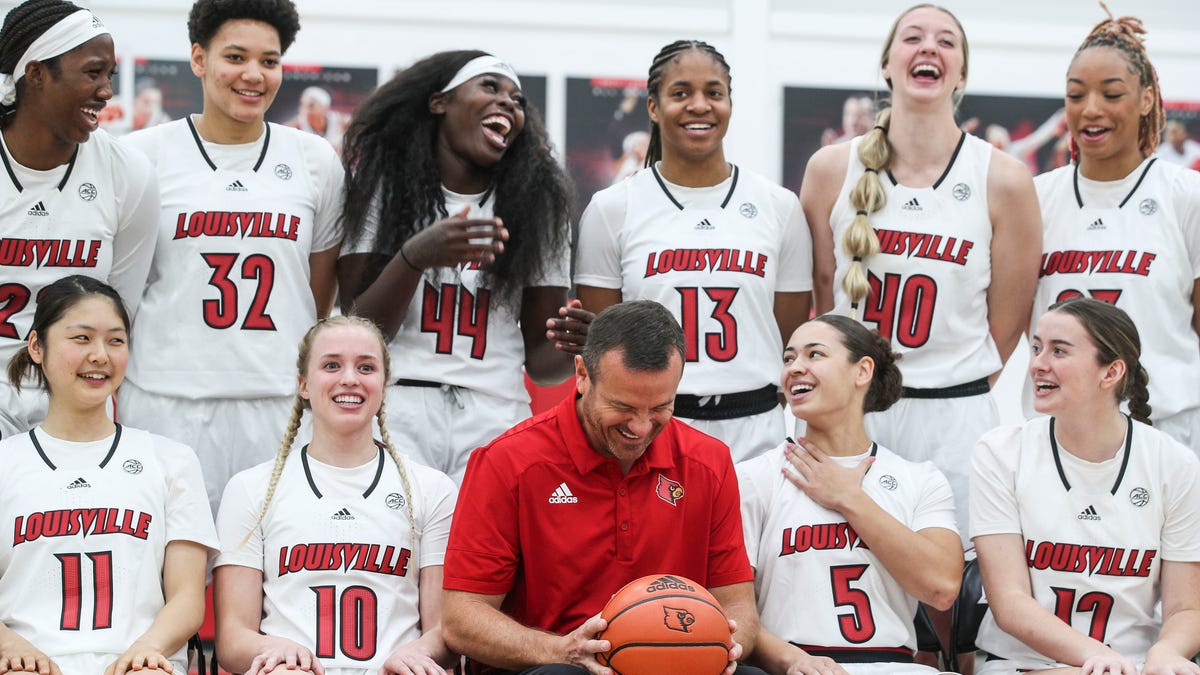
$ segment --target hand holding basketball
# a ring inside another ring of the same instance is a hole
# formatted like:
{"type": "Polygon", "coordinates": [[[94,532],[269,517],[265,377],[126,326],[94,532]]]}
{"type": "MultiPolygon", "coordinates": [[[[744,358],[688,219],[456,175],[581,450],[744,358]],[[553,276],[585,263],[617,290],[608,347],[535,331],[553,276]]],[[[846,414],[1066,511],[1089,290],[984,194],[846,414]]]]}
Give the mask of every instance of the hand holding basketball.
{"type": "Polygon", "coordinates": [[[562,662],[583,667],[595,675],[611,675],[612,671],[602,665],[598,660],[599,654],[610,649],[611,645],[607,640],[601,639],[601,635],[607,627],[607,623],[601,615],[595,615],[575,630],[563,637],[567,644],[565,651],[565,657],[562,662]]]}

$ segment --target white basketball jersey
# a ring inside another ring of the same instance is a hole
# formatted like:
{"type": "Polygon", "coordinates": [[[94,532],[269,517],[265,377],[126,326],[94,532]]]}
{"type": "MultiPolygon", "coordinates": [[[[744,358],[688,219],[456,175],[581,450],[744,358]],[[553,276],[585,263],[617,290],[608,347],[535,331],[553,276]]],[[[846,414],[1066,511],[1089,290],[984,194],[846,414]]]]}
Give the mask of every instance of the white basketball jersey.
{"type": "Polygon", "coordinates": [[[151,393],[186,398],[285,396],[294,391],[297,342],[317,318],[310,284],[309,255],[340,244],[339,212],[344,171],[329,145],[317,136],[269,123],[262,138],[248,145],[226,146],[202,142],[187,118],[126,136],[126,141],[147,153],[157,170],[162,196],[162,213],[157,246],[139,320],[134,326],[129,379],[151,393]]]}
{"type": "MultiPolygon", "coordinates": [[[[530,400],[524,387],[523,368],[525,360],[524,338],[520,326],[519,308],[504,306],[483,283],[483,273],[476,262],[455,268],[435,268],[427,271],[412,297],[404,320],[389,345],[393,375],[399,378],[428,381],[468,388],[505,399],[526,403],[530,400]]],[[[467,207],[469,220],[494,218],[494,197],[489,193],[465,196],[442,188],[447,212],[455,216],[467,207]]],[[[532,281],[528,287],[570,287],[569,250],[548,253],[541,277],[532,281]]],[[[351,253],[370,253],[377,226],[376,218],[374,213],[351,253]]]]}
{"type": "Polygon", "coordinates": [[[326,669],[348,668],[376,672],[393,651],[421,635],[419,619],[419,573],[423,567],[442,565],[457,491],[448,476],[405,459],[412,494],[407,492],[392,458],[381,448],[377,459],[359,467],[341,468],[317,462],[303,450],[294,450],[287,459],[263,523],[257,523],[273,467],[273,460],[239,473],[228,483],[217,520],[223,550],[215,565],[239,565],[263,571],[263,616],[260,628],[265,635],[285,637],[311,649],[326,669]],[[409,499],[415,512],[416,532],[409,527],[409,499]]]}
{"type": "Polygon", "coordinates": [[[667,183],[655,168],[646,169],[596,194],[581,218],[575,283],[579,285],[621,290],[623,300],[655,300],[671,311],[684,329],[687,365],[678,391],[685,394],[706,395],[751,391],[776,382],[783,345],[773,311],[776,292],[803,292],[812,290],[811,237],[796,195],[752,172],[734,167],[730,178],[713,187],[687,188],[667,183]]]}
{"type": "MultiPolygon", "coordinates": [[[[1019,534],[1023,537],[1034,599],[1077,630],[1104,643],[1135,662],[1143,661],[1162,624],[1158,605],[1162,560],[1200,562],[1200,463],[1195,454],[1161,432],[1137,422],[1130,423],[1126,446],[1111,460],[1095,463],[1076,458],[1052,440],[1052,417],[1039,417],[1020,426],[1003,426],[983,436],[974,453],[970,514],[972,537],[993,534],[1019,534]]],[[[988,652],[1013,661],[1015,667],[1045,667],[1050,660],[1001,631],[989,613],[981,627],[977,644],[988,652]]]]}
{"type": "Polygon", "coordinates": [[[0,138],[0,155],[7,173],[0,177],[0,359],[5,365],[25,340],[33,321],[38,294],[53,281],[78,273],[109,283],[120,293],[130,313],[136,312],[153,255],[156,221],[149,210],[139,218],[136,212],[145,197],[151,208],[157,203],[152,177],[150,166],[140,154],[123,147],[100,129],[81,145],[70,164],[47,171],[35,171],[18,165],[0,138]]]}
{"type": "MultiPolygon", "coordinates": [[[[0,454],[5,457],[5,480],[0,486],[0,524],[11,537],[0,539],[0,621],[51,657],[74,654],[109,654],[114,660],[148,629],[164,605],[162,574],[165,547],[172,540],[194,541],[214,550],[218,547],[198,462],[191,448],[141,430],[120,426],[114,436],[97,442],[75,443],[54,439],[38,428],[0,442],[0,454]]],[[[187,664],[183,648],[170,657],[179,669],[187,664]]]]}
{"type": "MultiPolygon", "coordinates": [[[[1195,280],[1200,277],[1200,173],[1149,158],[1125,179],[1104,184],[1078,176],[1076,166],[1066,166],[1035,179],[1045,229],[1042,259],[1031,324],[1031,334],[1042,314],[1055,302],[1080,295],[1110,302],[1124,310],[1137,326],[1142,345],[1142,362],[1149,374],[1150,400],[1154,421],[1200,407],[1200,338],[1192,324],[1192,297],[1195,280]]],[[[1028,404],[1031,386],[1024,388],[1028,404]]]]}
{"type": "MultiPolygon", "coordinates": [[[[879,177],[886,195],[885,207],[867,216],[880,241],[880,252],[864,261],[871,290],[858,309],[858,315],[866,326],[878,329],[904,357],[899,363],[905,386],[917,388],[941,388],[975,381],[999,370],[1002,364],[989,331],[987,293],[991,276],[990,246],[992,237],[987,190],[988,169],[993,148],[988,143],[966,133],[942,177],[930,187],[912,188],[896,183],[889,172],[879,177]]],[[[844,235],[856,214],[848,195],[865,170],[857,155],[860,137],[851,141],[846,179],[830,215],[836,255],[835,312],[846,316],[852,309],[841,284],[850,261],[843,247],[844,235]]]]}
{"type": "MultiPolygon", "coordinates": [[[[919,603],[892,577],[840,513],[822,507],[785,479],[780,469],[788,465],[781,447],[738,466],[744,535],[749,558],[756,571],[756,593],[762,624],[782,639],[802,645],[830,648],[916,648],[913,620],[919,603]]],[[[863,490],[886,511],[914,531],[937,527],[956,532],[953,495],[944,475],[930,463],[914,463],[876,445],[875,460],[863,482],[863,490]]],[[[843,466],[856,466],[865,456],[832,458],[843,466]]]]}

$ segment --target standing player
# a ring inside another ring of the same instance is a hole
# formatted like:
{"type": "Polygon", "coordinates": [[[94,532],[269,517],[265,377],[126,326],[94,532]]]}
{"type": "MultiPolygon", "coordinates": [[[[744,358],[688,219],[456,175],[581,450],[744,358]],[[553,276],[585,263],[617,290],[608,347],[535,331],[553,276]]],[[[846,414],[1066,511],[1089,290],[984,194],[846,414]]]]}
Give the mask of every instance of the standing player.
{"type": "Polygon", "coordinates": [[[799,444],[787,443],[779,450],[738,465],[744,534],[754,576],[762,626],[754,658],[769,672],[779,675],[893,675],[937,672],[912,663],[916,640],[913,622],[918,600],[945,611],[956,598],[962,574],[963,550],[955,526],[954,499],[944,475],[929,463],[912,462],[871,441],[863,424],[864,412],[887,409],[901,394],[901,377],[889,342],[850,318],[825,314],[797,328],[783,353],[782,385],[794,415],[807,423],[806,436],[799,444]]]}
{"type": "Polygon", "coordinates": [[[973,458],[971,526],[990,610],[975,642],[989,654],[980,675],[1038,672],[1127,675],[1200,675],[1200,668],[1189,659],[1200,650],[1200,465],[1196,455],[1147,423],[1151,411],[1137,328],[1122,310],[1097,300],[1076,298],[1056,304],[1036,323],[1029,369],[1035,389],[1035,409],[1044,415],[1017,426],[998,428],[980,440],[973,458]],[[1119,410],[1122,400],[1127,400],[1132,419],[1119,410]]]}
{"type": "Polygon", "coordinates": [[[811,255],[809,232],[795,195],[725,160],[723,142],[731,114],[729,67],[720,53],[704,42],[686,40],[667,45],[656,56],[649,70],[647,104],[652,125],[646,170],[595,195],[581,219],[576,279],[582,305],[595,313],[624,300],[649,299],[668,307],[683,327],[687,340],[686,367],[675,403],[675,415],[730,445],[735,460],[755,456],[776,445],[786,430],[776,386],[770,378],[785,337],[809,316],[811,255]]]}
{"type": "Polygon", "coordinates": [[[214,512],[226,481],[235,472],[267,459],[276,442],[272,431],[286,422],[293,383],[287,375],[298,341],[308,327],[331,309],[341,232],[337,224],[343,176],[339,160],[325,140],[263,120],[281,82],[280,59],[300,28],[292,0],[197,0],[190,12],[191,67],[203,84],[204,112],[128,136],[125,141],[147,153],[156,168],[163,192],[158,244],[135,335],[133,366],[120,398],[123,418],[195,445],[205,471],[208,493],[214,512]]]}
{"type": "MultiPolygon", "coordinates": [[[[88,11],[61,0],[28,0],[7,13],[0,34],[0,155],[7,173],[0,181],[0,361],[6,362],[24,345],[42,288],[67,274],[80,273],[110,282],[119,292],[132,315],[137,310],[153,254],[159,195],[150,167],[143,157],[117,144],[98,127],[98,117],[113,93],[111,78],[116,66],[112,37],[102,23],[88,11]]],[[[29,430],[44,416],[47,403],[42,390],[27,386],[21,396],[5,382],[0,382],[0,438],[29,430]]]]}
{"type": "Polygon", "coordinates": [[[1144,337],[1156,427],[1200,453],[1200,174],[1151,157],[1165,117],[1156,74],[1143,45],[1141,21],[1130,18],[1113,19],[1111,15],[1095,27],[1076,52],[1067,74],[1066,97],[1067,120],[1079,162],[1038,177],[1036,183],[1045,228],[1043,256],[1031,327],[1052,303],[1080,295],[1114,303],[1128,313],[1144,337]]]}
{"type": "Polygon", "coordinates": [[[124,377],[128,358],[129,318],[115,289],[90,277],[74,274],[48,285],[40,298],[27,344],[9,360],[7,377],[15,388],[32,381],[50,392],[46,419],[31,431],[0,441],[6,479],[0,486],[0,525],[7,534],[0,543],[0,671],[118,675],[148,668],[186,673],[185,643],[203,622],[205,570],[209,548],[215,550],[218,542],[198,479],[199,463],[189,447],[141,430],[114,424],[105,407],[124,377]]]}
{"type": "Polygon", "coordinates": [[[275,460],[239,473],[230,482],[223,498],[218,521],[223,552],[216,562],[217,649],[222,665],[233,672],[271,673],[276,667],[346,675],[368,673],[442,675],[451,658],[440,631],[442,566],[455,498],[455,486],[445,475],[400,456],[390,442],[382,403],[390,371],[386,345],[376,326],[366,319],[336,316],[314,325],[299,344],[299,383],[286,433],[275,460]],[[290,452],[305,409],[312,410],[312,442],[296,453],[290,452]],[[378,420],[382,442],[372,439],[372,420],[378,420]]]}
{"type": "Polygon", "coordinates": [[[874,129],[850,143],[823,148],[810,159],[800,197],[814,232],[817,310],[852,315],[878,330],[904,358],[899,362],[905,386],[901,400],[887,410],[866,416],[870,437],[916,461],[932,461],[945,473],[955,493],[959,533],[966,534],[968,452],[979,436],[999,423],[999,415],[989,391],[989,380],[997,376],[1025,327],[1036,281],[1037,249],[1029,243],[1041,238],[1036,199],[1028,169],[1019,161],[960,129],[953,116],[967,76],[968,45],[959,21],[945,9],[920,4],[899,16],[885,42],[879,65],[892,95],[892,107],[879,112],[874,129]]]}
{"type": "Polygon", "coordinates": [[[570,189],[535,109],[527,108],[516,72],[499,58],[477,51],[441,52],[419,61],[376,90],[358,111],[345,140],[344,158],[353,175],[347,182],[344,219],[349,245],[338,271],[343,306],[374,320],[383,328],[399,377],[388,388],[389,430],[418,460],[461,480],[469,453],[530,414],[521,365],[536,384],[561,383],[571,373],[571,356],[583,343],[590,314],[567,304],[570,189]]]}

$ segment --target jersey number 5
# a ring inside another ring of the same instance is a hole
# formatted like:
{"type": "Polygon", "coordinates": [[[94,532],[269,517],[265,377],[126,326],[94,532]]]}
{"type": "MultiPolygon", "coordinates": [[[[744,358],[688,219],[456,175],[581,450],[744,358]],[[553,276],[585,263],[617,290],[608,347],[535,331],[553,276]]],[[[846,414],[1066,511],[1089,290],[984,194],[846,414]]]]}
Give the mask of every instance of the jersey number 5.
{"type": "Polygon", "coordinates": [[[739,289],[735,288],[713,288],[681,287],[676,289],[681,297],[681,307],[680,322],[685,333],[686,362],[695,362],[699,360],[700,342],[699,319],[699,293],[702,289],[705,294],[715,305],[710,316],[719,323],[721,328],[720,332],[708,332],[704,334],[704,351],[709,359],[719,362],[727,362],[736,357],[738,351],[737,322],[729,311],[739,289]]]}
{"type": "MultiPolygon", "coordinates": [[[[230,253],[205,253],[201,256],[213,271],[209,284],[216,287],[221,296],[217,299],[207,299],[202,302],[204,320],[211,328],[226,329],[235,325],[238,315],[238,287],[229,277],[240,256],[230,253]]],[[[241,278],[258,280],[253,299],[241,326],[242,330],[276,330],[273,320],[265,311],[272,292],[274,280],[274,265],[272,259],[262,254],[252,254],[243,259],[240,271],[241,278]]]]}
{"type": "Polygon", "coordinates": [[[859,644],[867,642],[875,635],[876,629],[868,594],[863,590],[851,587],[850,583],[860,579],[868,568],[866,564],[834,566],[830,568],[832,595],[835,606],[850,608],[851,612],[838,614],[838,624],[843,637],[852,644],[859,644]]]}
{"type": "Polygon", "coordinates": [[[362,586],[347,586],[338,599],[336,586],[315,586],[310,588],[316,595],[316,657],[321,658],[335,658],[335,644],[340,645],[342,653],[349,658],[360,661],[370,660],[376,654],[377,626],[377,597],[372,589],[362,586]]]}
{"type": "Polygon", "coordinates": [[[925,275],[913,275],[906,280],[901,289],[901,274],[885,273],[883,280],[869,272],[870,292],[864,309],[863,320],[876,323],[880,333],[884,338],[893,339],[904,347],[915,348],[923,346],[929,340],[938,290],[935,279],[925,275]]]}
{"type": "MultiPolygon", "coordinates": [[[[80,553],[72,554],[54,554],[60,563],[62,587],[62,609],[60,623],[60,630],[80,630],[84,588],[82,561],[80,553]]],[[[111,628],[113,603],[112,551],[83,553],[90,561],[93,572],[91,585],[93,605],[92,630],[111,628]]]]}

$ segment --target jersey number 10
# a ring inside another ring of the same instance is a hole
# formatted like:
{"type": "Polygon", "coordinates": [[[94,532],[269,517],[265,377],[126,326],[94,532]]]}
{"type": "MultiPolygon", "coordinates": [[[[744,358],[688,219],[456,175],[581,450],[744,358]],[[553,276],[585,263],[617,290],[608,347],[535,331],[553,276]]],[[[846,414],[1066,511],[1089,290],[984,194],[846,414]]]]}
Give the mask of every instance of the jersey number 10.
{"type": "Polygon", "coordinates": [[[377,597],[372,589],[362,586],[347,586],[338,598],[336,586],[314,586],[309,588],[316,594],[316,646],[315,653],[318,658],[335,659],[337,645],[346,657],[359,661],[367,661],[375,656],[377,636],[377,597]]]}

